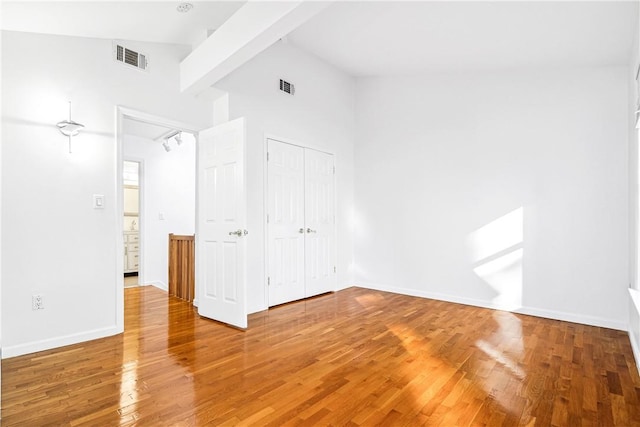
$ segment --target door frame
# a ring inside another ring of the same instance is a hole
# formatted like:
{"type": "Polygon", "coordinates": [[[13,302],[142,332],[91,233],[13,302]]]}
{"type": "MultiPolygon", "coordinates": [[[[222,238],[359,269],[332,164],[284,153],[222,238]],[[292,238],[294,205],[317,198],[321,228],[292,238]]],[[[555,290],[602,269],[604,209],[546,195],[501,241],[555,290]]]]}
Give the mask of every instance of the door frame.
{"type": "MultiPolygon", "coordinates": [[[[116,157],[115,206],[116,234],[115,238],[116,262],[115,268],[116,272],[115,282],[116,310],[115,314],[116,320],[116,328],[119,334],[124,331],[124,241],[123,237],[124,227],[124,200],[123,168],[124,154],[124,120],[129,119],[150,124],[168,127],[194,134],[197,151],[198,143],[198,133],[200,128],[192,124],[174,120],[118,105],[115,108],[116,157]]],[[[141,231],[140,233],[140,248],[139,261],[142,265],[144,244],[141,231]]],[[[197,198],[196,200],[196,235],[197,231],[197,198]]],[[[196,155],[196,169],[198,160],[196,155]]],[[[138,227],[142,232],[142,225],[138,227]]],[[[142,197],[139,202],[142,206],[142,197]]],[[[197,286],[195,298],[197,299],[197,286]]],[[[144,209],[140,206],[140,212],[144,209]]]]}
{"type": "MultiPolygon", "coordinates": [[[[264,306],[269,310],[269,285],[268,281],[269,273],[269,240],[269,232],[267,218],[269,200],[268,185],[268,141],[273,140],[279,142],[296,146],[305,149],[310,149],[327,154],[332,155],[334,160],[334,166],[335,170],[333,182],[333,187],[334,219],[333,230],[335,250],[333,252],[333,261],[337,270],[338,251],[338,242],[337,225],[338,219],[337,210],[338,212],[337,181],[338,172],[337,163],[338,157],[336,153],[318,147],[312,144],[303,144],[296,140],[275,135],[274,134],[264,133],[263,144],[263,215],[264,267],[263,285],[265,290],[264,295],[264,306]]],[[[336,288],[337,286],[337,271],[336,272],[336,288]]]]}

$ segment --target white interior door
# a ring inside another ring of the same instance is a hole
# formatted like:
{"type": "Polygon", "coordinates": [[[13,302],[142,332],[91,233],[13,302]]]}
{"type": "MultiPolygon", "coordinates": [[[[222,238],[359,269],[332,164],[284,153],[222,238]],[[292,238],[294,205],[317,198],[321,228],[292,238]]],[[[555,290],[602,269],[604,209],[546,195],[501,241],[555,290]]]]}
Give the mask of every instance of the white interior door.
{"type": "Polygon", "coordinates": [[[334,166],[333,155],[310,149],[305,149],[305,221],[306,225],[305,250],[305,284],[307,297],[335,290],[335,281],[336,277],[334,255],[335,248],[334,237],[335,212],[334,207],[334,166]]]}
{"type": "Polygon", "coordinates": [[[334,207],[334,168],[332,155],[314,150],[272,140],[268,140],[267,214],[268,228],[267,246],[269,297],[269,306],[276,305],[335,290],[336,275],[334,259],[335,247],[334,228],[335,222],[334,207]]]}
{"type": "Polygon", "coordinates": [[[196,286],[198,290],[198,310],[200,315],[241,328],[247,328],[246,289],[246,239],[245,158],[245,120],[241,118],[200,132],[198,146],[197,202],[198,210],[196,241],[196,286]]]}
{"type": "Polygon", "coordinates": [[[304,150],[300,147],[268,139],[268,235],[269,306],[273,306],[305,297],[304,271],[304,242],[305,238],[304,205],[304,150]]]}

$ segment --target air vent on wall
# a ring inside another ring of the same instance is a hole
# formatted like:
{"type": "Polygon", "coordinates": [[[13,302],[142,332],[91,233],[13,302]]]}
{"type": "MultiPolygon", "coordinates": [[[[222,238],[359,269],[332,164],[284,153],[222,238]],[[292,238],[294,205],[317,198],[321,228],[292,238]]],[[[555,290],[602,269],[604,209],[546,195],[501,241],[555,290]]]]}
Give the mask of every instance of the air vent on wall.
{"type": "Polygon", "coordinates": [[[115,57],[116,61],[135,67],[142,70],[146,70],[148,66],[147,58],[146,55],[135,51],[118,44],[115,44],[115,57]]]}
{"type": "Polygon", "coordinates": [[[289,94],[294,95],[295,91],[294,85],[281,79],[280,80],[280,90],[289,94]]]}

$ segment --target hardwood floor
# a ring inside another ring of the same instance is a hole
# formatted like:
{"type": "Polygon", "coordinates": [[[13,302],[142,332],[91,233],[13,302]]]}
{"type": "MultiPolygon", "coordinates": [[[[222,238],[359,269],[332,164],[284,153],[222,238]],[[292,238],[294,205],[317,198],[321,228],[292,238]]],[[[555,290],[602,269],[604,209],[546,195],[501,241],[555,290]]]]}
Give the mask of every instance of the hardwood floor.
{"type": "Polygon", "coordinates": [[[283,306],[250,316],[249,329],[243,332],[199,317],[186,303],[152,287],[126,288],[126,332],[121,335],[2,361],[2,426],[119,425],[181,426],[224,425],[440,425],[449,426],[486,425],[623,426],[640,425],[640,380],[626,333],[617,331],[357,288],[283,306]]]}

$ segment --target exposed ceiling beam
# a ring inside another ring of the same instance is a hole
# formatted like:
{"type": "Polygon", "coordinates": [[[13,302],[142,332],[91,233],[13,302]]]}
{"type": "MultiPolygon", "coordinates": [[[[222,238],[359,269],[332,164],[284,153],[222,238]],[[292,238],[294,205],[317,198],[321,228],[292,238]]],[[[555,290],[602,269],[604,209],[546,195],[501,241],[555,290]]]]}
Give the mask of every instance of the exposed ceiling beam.
{"type": "Polygon", "coordinates": [[[286,35],[330,4],[332,2],[304,1],[294,1],[290,2],[247,2],[206,40],[180,63],[180,85],[183,92],[197,94],[214,84],[222,78],[286,35]]]}

